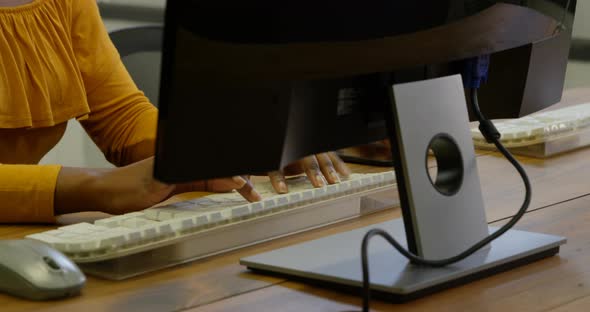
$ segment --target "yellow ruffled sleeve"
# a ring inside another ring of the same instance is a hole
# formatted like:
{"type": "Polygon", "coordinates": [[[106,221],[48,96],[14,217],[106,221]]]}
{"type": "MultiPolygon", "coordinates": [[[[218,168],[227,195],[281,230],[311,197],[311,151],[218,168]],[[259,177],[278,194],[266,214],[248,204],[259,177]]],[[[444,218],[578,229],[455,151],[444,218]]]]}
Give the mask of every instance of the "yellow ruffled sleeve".
{"type": "Polygon", "coordinates": [[[81,71],[87,94],[88,103],[91,111],[87,118],[81,121],[82,125],[110,162],[119,166],[126,165],[148,157],[154,154],[158,111],[136,86],[124,66],[116,49],[112,43],[101,19],[95,0],[75,0],[73,6],[73,31],[72,35],[76,58],[81,71]]]}

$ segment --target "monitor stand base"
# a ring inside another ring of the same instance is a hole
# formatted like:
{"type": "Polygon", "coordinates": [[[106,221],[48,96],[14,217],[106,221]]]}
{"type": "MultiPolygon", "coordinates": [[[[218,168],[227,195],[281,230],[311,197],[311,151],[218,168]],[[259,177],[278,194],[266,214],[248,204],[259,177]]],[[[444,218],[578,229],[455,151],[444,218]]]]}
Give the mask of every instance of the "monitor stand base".
{"type": "MultiPolygon", "coordinates": [[[[369,254],[371,289],[374,297],[396,302],[406,302],[442,290],[460,285],[554,255],[566,241],[564,237],[514,230],[510,230],[494,241],[486,248],[455,264],[440,268],[434,268],[410,264],[407,259],[397,252],[384,239],[374,239],[369,246],[369,254]]],[[[349,292],[361,293],[362,279],[360,247],[364,233],[373,228],[381,228],[391,233],[398,242],[405,241],[404,227],[401,218],[390,221],[322,238],[242,259],[241,264],[256,272],[282,276],[349,292]]],[[[497,227],[489,227],[492,233],[497,227]]]]}

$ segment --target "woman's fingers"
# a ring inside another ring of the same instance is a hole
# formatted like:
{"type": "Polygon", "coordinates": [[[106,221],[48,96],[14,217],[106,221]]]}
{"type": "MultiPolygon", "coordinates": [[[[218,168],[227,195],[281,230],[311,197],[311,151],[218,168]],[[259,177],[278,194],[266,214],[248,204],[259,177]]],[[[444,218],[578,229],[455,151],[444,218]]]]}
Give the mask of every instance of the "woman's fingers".
{"type": "Polygon", "coordinates": [[[304,172],[311,182],[314,187],[321,187],[330,184],[340,183],[342,179],[348,179],[351,173],[350,169],[347,166],[334,152],[329,152],[306,157],[286,167],[281,171],[277,171],[269,173],[270,180],[275,190],[279,193],[284,193],[288,192],[287,186],[285,182],[285,175],[295,175],[304,172]],[[283,183],[285,183],[285,189],[281,188],[283,183]]]}
{"type": "Polygon", "coordinates": [[[271,183],[273,187],[277,193],[282,194],[288,193],[288,189],[287,185],[285,181],[285,177],[282,171],[273,171],[268,173],[271,183]]]}
{"type": "Polygon", "coordinates": [[[229,178],[213,179],[206,181],[205,191],[214,192],[227,192],[235,190],[240,194],[246,199],[251,202],[258,201],[262,199],[259,193],[255,189],[253,185],[246,175],[245,177],[239,176],[234,176],[236,177],[229,178]]]}
{"type": "Polygon", "coordinates": [[[302,161],[302,165],[305,173],[311,182],[314,187],[319,187],[326,186],[327,182],[322,173],[317,158],[314,156],[307,156],[302,161]]]}
{"type": "Polygon", "coordinates": [[[251,202],[253,202],[260,201],[262,198],[260,194],[256,191],[253,185],[249,179],[245,179],[246,183],[240,189],[236,189],[236,191],[240,194],[247,200],[251,202]]]}
{"type": "Polygon", "coordinates": [[[330,153],[327,153],[335,169],[339,174],[342,178],[346,179],[350,176],[351,172],[345,162],[343,162],[337,154],[333,152],[328,152],[330,153]]]}
{"type": "Polygon", "coordinates": [[[328,182],[328,183],[333,184],[341,182],[339,175],[336,171],[332,162],[328,154],[326,153],[321,153],[323,154],[318,154],[317,153],[316,158],[320,167],[321,172],[328,182]]]}

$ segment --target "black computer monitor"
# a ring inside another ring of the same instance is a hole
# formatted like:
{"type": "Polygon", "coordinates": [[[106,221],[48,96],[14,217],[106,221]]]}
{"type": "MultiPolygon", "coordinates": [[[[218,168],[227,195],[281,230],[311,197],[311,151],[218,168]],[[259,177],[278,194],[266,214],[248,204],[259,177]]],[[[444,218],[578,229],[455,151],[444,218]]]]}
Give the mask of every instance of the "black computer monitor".
{"type": "Polygon", "coordinates": [[[457,61],[484,54],[492,54],[489,81],[480,91],[482,111],[490,118],[517,117],[539,110],[560,101],[562,91],[576,1],[538,0],[534,1],[442,0],[405,1],[387,0],[326,2],[320,1],[269,1],[170,0],[166,8],[155,177],[166,182],[178,182],[275,170],[303,156],[387,138],[382,107],[388,103],[387,90],[394,83],[431,78],[459,72],[457,61]]]}

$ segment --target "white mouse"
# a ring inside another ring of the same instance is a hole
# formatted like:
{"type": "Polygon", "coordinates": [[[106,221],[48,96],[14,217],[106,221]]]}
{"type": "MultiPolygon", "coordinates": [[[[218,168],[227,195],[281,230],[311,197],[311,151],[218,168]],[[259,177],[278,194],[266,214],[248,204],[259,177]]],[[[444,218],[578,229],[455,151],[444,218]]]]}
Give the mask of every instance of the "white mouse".
{"type": "Polygon", "coordinates": [[[54,299],[79,294],[87,279],[77,266],[63,254],[41,242],[29,239],[21,240],[0,240],[0,291],[9,294],[27,299],[38,300],[54,299]]]}

